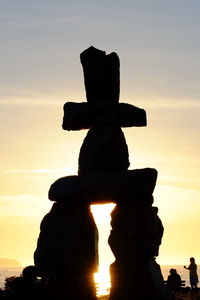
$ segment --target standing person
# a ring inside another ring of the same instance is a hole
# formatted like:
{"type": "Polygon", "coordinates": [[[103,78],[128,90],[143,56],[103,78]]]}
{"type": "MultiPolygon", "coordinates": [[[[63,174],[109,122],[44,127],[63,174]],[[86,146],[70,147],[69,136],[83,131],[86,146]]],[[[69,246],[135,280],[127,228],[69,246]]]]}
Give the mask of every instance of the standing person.
{"type": "Polygon", "coordinates": [[[184,266],[185,269],[189,270],[190,281],[191,289],[195,289],[197,288],[198,278],[197,270],[197,266],[195,262],[195,260],[192,256],[190,259],[190,263],[189,267],[184,266]]]}

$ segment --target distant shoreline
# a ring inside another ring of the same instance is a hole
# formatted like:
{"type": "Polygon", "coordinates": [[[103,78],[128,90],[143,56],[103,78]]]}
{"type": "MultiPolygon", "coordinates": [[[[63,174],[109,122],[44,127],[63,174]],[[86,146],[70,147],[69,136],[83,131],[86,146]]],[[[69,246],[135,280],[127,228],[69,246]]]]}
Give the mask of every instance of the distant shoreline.
{"type": "Polygon", "coordinates": [[[20,262],[18,260],[14,259],[4,258],[0,258],[0,268],[18,268],[22,267],[20,262]]]}

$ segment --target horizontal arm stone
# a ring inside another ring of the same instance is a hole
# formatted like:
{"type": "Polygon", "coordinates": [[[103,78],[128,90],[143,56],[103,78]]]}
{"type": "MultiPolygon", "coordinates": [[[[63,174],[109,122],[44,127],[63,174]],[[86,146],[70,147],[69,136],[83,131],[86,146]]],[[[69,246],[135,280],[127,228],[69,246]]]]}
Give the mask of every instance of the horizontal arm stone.
{"type": "Polygon", "coordinates": [[[81,202],[96,203],[105,203],[112,202],[123,203],[126,201],[139,201],[143,199],[152,203],[152,195],[157,179],[157,172],[155,169],[148,168],[144,169],[139,169],[113,173],[107,172],[91,173],[86,175],[74,176],[69,176],[61,178],[51,185],[49,192],[49,199],[53,201],[64,202],[75,205],[81,202]]]}
{"type": "Polygon", "coordinates": [[[64,104],[64,113],[63,122],[62,126],[64,130],[73,130],[88,129],[92,127],[99,126],[120,126],[118,127],[146,126],[147,123],[146,118],[146,114],[145,110],[126,103],[110,103],[104,102],[92,103],[84,102],[80,103],[68,102],[64,104]]]}

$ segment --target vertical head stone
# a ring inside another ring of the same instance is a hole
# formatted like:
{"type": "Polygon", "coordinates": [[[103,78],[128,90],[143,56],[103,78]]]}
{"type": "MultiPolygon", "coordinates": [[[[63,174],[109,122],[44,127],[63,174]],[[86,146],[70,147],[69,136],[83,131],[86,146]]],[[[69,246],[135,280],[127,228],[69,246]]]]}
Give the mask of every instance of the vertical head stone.
{"type": "Polygon", "coordinates": [[[120,81],[120,74],[119,69],[120,65],[118,56],[115,52],[108,55],[106,55],[105,51],[102,51],[91,46],[80,54],[80,58],[82,66],[83,66],[84,80],[86,92],[86,97],[88,102],[106,102],[115,103],[119,101],[120,81]]]}

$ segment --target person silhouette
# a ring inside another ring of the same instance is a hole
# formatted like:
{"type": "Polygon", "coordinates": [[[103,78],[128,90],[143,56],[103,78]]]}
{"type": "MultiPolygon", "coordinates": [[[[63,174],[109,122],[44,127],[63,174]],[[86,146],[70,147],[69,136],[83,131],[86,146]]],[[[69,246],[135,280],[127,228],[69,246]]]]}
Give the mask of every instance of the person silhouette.
{"type": "Polygon", "coordinates": [[[167,286],[168,286],[170,290],[175,292],[180,290],[181,288],[181,278],[179,274],[178,274],[176,269],[171,268],[170,270],[170,274],[167,279],[167,286]]]}
{"type": "Polygon", "coordinates": [[[31,300],[35,300],[39,299],[39,286],[37,278],[37,270],[35,266],[28,266],[23,269],[22,274],[20,277],[16,277],[13,283],[12,294],[12,299],[15,300],[27,300],[27,299],[31,300]]]}
{"type": "Polygon", "coordinates": [[[190,280],[191,289],[197,289],[198,278],[197,269],[197,265],[196,265],[194,257],[191,257],[190,260],[190,265],[188,267],[184,266],[185,269],[189,270],[189,274],[190,280]]]}

